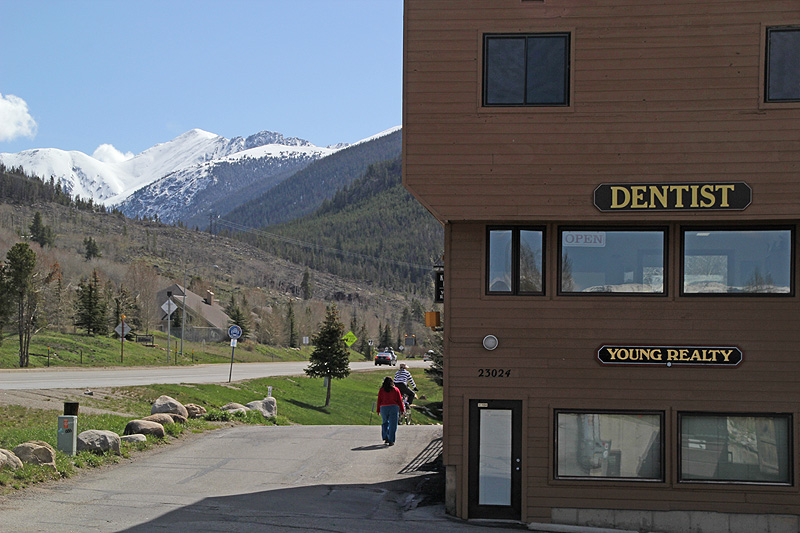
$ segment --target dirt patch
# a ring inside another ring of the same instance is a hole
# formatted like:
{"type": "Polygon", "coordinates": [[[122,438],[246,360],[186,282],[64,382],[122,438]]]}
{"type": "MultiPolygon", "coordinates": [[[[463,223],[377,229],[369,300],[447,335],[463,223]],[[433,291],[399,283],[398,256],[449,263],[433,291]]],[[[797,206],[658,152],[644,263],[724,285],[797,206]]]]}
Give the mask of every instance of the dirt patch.
{"type": "Polygon", "coordinates": [[[32,409],[53,410],[62,413],[64,408],[64,402],[76,402],[80,403],[79,412],[83,414],[113,414],[123,416],[138,416],[134,413],[128,413],[102,407],[105,402],[112,403],[109,401],[119,395],[111,388],[99,388],[88,391],[81,389],[47,389],[25,390],[0,390],[0,405],[17,405],[32,409]]]}

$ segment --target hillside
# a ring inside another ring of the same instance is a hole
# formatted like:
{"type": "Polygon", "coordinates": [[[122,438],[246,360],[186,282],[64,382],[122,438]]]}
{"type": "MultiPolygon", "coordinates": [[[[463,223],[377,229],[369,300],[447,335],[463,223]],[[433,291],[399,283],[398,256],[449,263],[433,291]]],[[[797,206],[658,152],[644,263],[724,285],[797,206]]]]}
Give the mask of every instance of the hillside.
{"type": "Polygon", "coordinates": [[[223,220],[253,228],[258,228],[281,223],[310,214],[339,190],[361,177],[370,165],[374,163],[399,157],[401,150],[402,133],[399,129],[388,134],[353,145],[314,162],[265,193],[254,198],[223,216],[223,220]]]}
{"type": "Polygon", "coordinates": [[[264,228],[265,232],[248,232],[241,238],[288,260],[352,279],[360,279],[394,289],[419,294],[429,298],[432,293],[432,265],[442,256],[443,232],[441,225],[403,188],[401,181],[401,159],[396,158],[369,166],[363,176],[336,192],[329,200],[325,200],[314,213],[293,221],[264,228]]]}
{"type": "MultiPolygon", "coordinates": [[[[43,224],[50,228],[55,238],[53,246],[40,247],[33,242],[31,246],[48,266],[57,262],[63,272],[65,293],[70,298],[78,282],[97,270],[107,290],[116,295],[124,287],[131,290],[144,271],[148,282],[136,289],[144,304],[155,304],[155,292],[173,282],[183,283],[184,273],[188,274],[188,287],[202,294],[207,289],[215,293],[218,300],[227,303],[235,294],[239,302],[245,297],[252,318],[258,326],[253,329],[265,343],[285,343],[285,315],[289,302],[296,308],[298,331],[301,336],[314,334],[328,302],[339,302],[342,319],[348,324],[355,315],[373,337],[381,324],[397,324],[403,310],[413,304],[413,296],[407,293],[387,291],[366,280],[352,281],[311,268],[310,273],[313,283],[313,299],[302,301],[300,287],[307,263],[293,263],[243,242],[155,222],[130,220],[118,212],[111,213],[89,202],[77,204],[58,190],[58,186],[23,176],[0,165],[0,253],[3,257],[14,243],[25,239],[36,212],[40,212],[43,224]],[[102,256],[88,261],[84,257],[84,241],[87,237],[96,240],[102,256]]],[[[71,303],[66,301],[57,326],[63,330],[71,330],[71,303]]]]}

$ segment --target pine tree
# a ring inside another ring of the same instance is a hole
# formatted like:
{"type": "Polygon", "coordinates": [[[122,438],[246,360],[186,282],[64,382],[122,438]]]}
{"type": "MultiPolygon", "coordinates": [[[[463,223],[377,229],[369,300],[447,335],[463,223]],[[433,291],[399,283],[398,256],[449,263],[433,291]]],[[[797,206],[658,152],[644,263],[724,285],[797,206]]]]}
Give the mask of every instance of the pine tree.
{"type": "Polygon", "coordinates": [[[308,300],[312,298],[313,292],[313,283],[310,272],[308,268],[306,268],[301,282],[301,286],[302,296],[304,300],[308,300]]]}
{"type": "Polygon", "coordinates": [[[29,228],[31,235],[31,240],[37,243],[42,247],[49,246],[53,246],[55,239],[51,228],[43,224],[41,213],[37,211],[34,216],[34,218],[29,228]]]}
{"type": "Polygon", "coordinates": [[[107,304],[102,295],[98,273],[94,270],[90,279],[81,280],[77,288],[76,294],[75,309],[76,314],[74,324],[77,327],[86,329],[87,335],[104,334],[107,332],[107,324],[106,320],[107,310],[107,304]]]}
{"type": "Polygon", "coordinates": [[[232,324],[238,325],[242,331],[241,340],[245,340],[251,333],[251,329],[247,314],[240,305],[238,305],[234,295],[231,299],[230,304],[225,308],[226,313],[230,319],[232,324]]]}
{"type": "Polygon", "coordinates": [[[85,248],[84,257],[88,261],[92,259],[92,258],[99,257],[102,255],[99,250],[99,247],[96,242],[92,237],[86,237],[83,242],[85,248]]]}
{"type": "Polygon", "coordinates": [[[441,333],[435,333],[432,339],[432,343],[433,347],[431,357],[431,362],[430,367],[424,369],[425,374],[431,378],[434,382],[440,386],[444,385],[443,384],[443,341],[441,333]]]}
{"type": "Polygon", "coordinates": [[[3,268],[3,285],[4,301],[7,297],[9,301],[15,308],[19,339],[19,362],[20,368],[27,367],[29,363],[28,345],[30,328],[35,317],[35,311],[31,311],[32,306],[35,310],[36,301],[34,287],[34,276],[37,258],[36,254],[27,243],[17,243],[8,251],[3,268]]]}
{"type": "Polygon", "coordinates": [[[344,331],[344,325],[340,322],[336,305],[332,305],[327,308],[326,316],[319,332],[313,337],[312,342],[315,346],[314,350],[310,356],[310,366],[304,370],[309,377],[322,377],[327,378],[327,388],[326,399],[324,407],[330,407],[331,387],[333,379],[342,379],[348,376],[350,372],[349,365],[349,355],[347,347],[343,339],[344,331]]]}
{"type": "Polygon", "coordinates": [[[287,321],[288,343],[290,348],[298,348],[298,332],[297,334],[295,315],[292,303],[288,302],[287,321]]]}

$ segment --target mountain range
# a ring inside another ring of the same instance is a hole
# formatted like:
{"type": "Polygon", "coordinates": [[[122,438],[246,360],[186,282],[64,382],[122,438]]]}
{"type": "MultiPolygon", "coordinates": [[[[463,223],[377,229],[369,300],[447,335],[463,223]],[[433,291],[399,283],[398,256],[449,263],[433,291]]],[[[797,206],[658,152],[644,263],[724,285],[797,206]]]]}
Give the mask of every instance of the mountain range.
{"type": "MultiPolygon", "coordinates": [[[[227,214],[246,202],[251,202],[316,161],[348,148],[346,144],[318,148],[304,139],[285,137],[279,133],[264,131],[249,136],[230,139],[198,129],[193,129],[167,142],[156,145],[134,156],[104,157],[97,151],[93,157],[78,151],[66,151],[52,148],[28,150],[14,154],[0,153],[0,163],[9,168],[21,168],[25,173],[45,179],[53,178],[68,194],[118,209],[129,218],[157,218],[163,222],[201,225],[209,213],[227,214]]],[[[395,128],[354,144],[361,145],[399,130],[395,128]]],[[[349,177],[345,184],[359,176],[349,177]]]]}

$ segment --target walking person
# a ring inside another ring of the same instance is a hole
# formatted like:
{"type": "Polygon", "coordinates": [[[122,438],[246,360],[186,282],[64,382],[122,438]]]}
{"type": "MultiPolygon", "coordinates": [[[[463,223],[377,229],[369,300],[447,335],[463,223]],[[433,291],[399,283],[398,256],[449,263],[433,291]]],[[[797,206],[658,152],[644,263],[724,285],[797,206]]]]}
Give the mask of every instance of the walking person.
{"type": "Polygon", "coordinates": [[[417,388],[411,374],[407,369],[407,365],[404,363],[400,363],[399,368],[394,377],[394,383],[399,390],[402,396],[406,396],[408,404],[412,404],[416,396],[414,392],[417,388]]]}
{"type": "Polygon", "coordinates": [[[377,407],[377,412],[381,415],[382,419],[381,433],[385,444],[389,446],[394,445],[398,423],[399,415],[405,411],[405,407],[403,401],[400,391],[395,386],[392,378],[387,376],[378,392],[377,407]]]}

